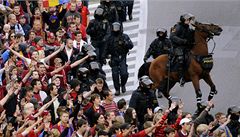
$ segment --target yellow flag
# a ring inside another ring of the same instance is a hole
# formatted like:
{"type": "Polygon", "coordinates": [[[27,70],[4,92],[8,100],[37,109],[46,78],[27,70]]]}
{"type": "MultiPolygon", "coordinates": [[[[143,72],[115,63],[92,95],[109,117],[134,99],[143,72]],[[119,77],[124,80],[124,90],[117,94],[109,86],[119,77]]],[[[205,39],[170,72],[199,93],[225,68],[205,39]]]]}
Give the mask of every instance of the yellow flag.
{"type": "Polygon", "coordinates": [[[59,0],[49,0],[49,7],[53,7],[59,5],[59,0]]]}

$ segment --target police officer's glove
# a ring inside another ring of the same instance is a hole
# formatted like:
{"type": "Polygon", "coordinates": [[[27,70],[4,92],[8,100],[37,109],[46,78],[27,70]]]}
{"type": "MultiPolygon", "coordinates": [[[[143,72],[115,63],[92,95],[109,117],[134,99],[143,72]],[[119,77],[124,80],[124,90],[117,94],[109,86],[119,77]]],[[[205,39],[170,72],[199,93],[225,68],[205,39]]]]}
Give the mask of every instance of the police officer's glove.
{"type": "Polygon", "coordinates": [[[143,61],[145,62],[143,63],[146,63],[148,58],[144,57],[143,61]]]}
{"type": "Polygon", "coordinates": [[[106,59],[104,59],[101,61],[101,65],[102,64],[106,65],[107,64],[106,59]]]}

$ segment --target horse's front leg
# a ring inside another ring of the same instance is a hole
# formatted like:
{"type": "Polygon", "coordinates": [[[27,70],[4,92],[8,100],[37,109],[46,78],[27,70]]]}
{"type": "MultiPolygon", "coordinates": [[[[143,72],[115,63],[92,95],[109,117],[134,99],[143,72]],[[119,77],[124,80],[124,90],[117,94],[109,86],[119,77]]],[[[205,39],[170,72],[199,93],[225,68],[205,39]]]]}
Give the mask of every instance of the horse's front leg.
{"type": "Polygon", "coordinates": [[[196,75],[197,76],[193,76],[191,77],[192,81],[195,91],[196,95],[197,103],[198,106],[201,105],[202,97],[202,93],[200,89],[199,77],[196,75]]]}
{"type": "Polygon", "coordinates": [[[204,81],[210,86],[211,90],[208,97],[208,101],[209,101],[213,98],[214,94],[217,94],[217,91],[215,85],[212,80],[210,74],[208,74],[210,73],[206,74],[203,78],[204,81]]]}

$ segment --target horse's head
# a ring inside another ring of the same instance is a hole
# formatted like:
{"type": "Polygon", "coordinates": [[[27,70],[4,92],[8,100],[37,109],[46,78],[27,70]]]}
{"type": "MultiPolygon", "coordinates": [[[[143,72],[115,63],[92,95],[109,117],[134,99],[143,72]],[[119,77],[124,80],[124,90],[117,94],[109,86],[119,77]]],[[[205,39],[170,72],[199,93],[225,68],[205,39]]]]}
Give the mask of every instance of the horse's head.
{"type": "Polygon", "coordinates": [[[194,22],[196,23],[192,24],[195,28],[196,31],[200,31],[206,34],[208,38],[210,38],[214,36],[219,36],[223,30],[220,26],[213,24],[206,23],[194,22]]]}

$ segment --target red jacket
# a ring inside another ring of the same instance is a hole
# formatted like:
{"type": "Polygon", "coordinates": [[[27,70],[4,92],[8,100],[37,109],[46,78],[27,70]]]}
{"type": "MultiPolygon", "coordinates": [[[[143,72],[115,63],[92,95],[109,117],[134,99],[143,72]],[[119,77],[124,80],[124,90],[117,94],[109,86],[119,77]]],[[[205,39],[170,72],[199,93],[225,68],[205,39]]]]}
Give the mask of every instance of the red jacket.
{"type": "Polygon", "coordinates": [[[156,127],[155,133],[155,137],[165,137],[164,130],[167,126],[169,126],[175,129],[177,129],[178,124],[179,126],[180,120],[183,118],[180,116],[178,117],[175,123],[176,124],[168,125],[164,124],[167,118],[168,114],[169,113],[165,113],[162,117],[162,121],[161,119],[160,124],[161,125],[163,126],[156,127]]]}

